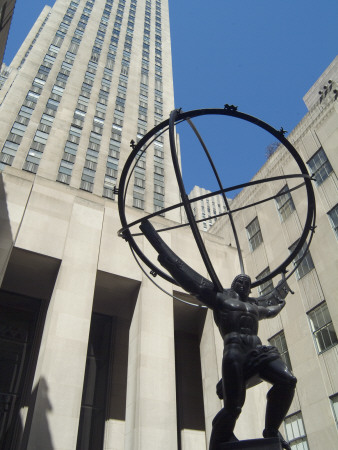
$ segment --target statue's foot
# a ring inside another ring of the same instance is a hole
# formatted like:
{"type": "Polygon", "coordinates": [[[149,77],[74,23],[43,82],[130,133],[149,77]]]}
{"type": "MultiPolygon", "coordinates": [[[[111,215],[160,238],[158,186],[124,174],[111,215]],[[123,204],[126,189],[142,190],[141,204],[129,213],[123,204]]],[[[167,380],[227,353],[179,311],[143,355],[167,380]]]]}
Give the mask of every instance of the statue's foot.
{"type": "Polygon", "coordinates": [[[229,443],[238,442],[239,440],[234,434],[233,432],[231,436],[227,442],[229,443]]]}
{"type": "Polygon", "coordinates": [[[283,449],[287,450],[291,450],[291,446],[289,444],[283,437],[279,431],[278,431],[266,429],[263,432],[263,437],[266,438],[274,437],[278,437],[282,446],[283,449]]]}
{"type": "Polygon", "coordinates": [[[210,443],[209,450],[218,450],[221,445],[222,447],[222,444],[238,442],[239,441],[233,432],[230,436],[230,437],[223,439],[219,440],[215,439],[215,437],[214,435],[210,441],[210,443]]]}

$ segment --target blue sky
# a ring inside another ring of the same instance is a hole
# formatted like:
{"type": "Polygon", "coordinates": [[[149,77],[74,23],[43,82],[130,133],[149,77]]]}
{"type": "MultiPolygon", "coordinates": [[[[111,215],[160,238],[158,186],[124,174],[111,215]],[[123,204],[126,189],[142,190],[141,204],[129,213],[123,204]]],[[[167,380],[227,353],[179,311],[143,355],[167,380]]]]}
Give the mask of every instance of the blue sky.
{"type": "MultiPolygon", "coordinates": [[[[175,106],[186,110],[213,107],[222,107],[226,103],[237,105],[239,110],[258,117],[278,129],[282,126],[290,132],[306,113],[302,97],[337,54],[338,32],[338,0],[214,0],[207,2],[203,0],[169,0],[171,29],[175,98],[175,106]]],[[[276,139],[234,119],[215,119],[195,121],[195,123],[215,160],[225,187],[249,180],[265,162],[265,147],[276,139]]],[[[204,156],[194,137],[186,125],[179,128],[181,142],[184,180],[188,192],[195,184],[211,189],[216,189],[215,181],[206,167],[204,156]]],[[[54,0],[31,0],[27,9],[27,0],[17,0],[14,17],[4,60],[9,64],[45,4],[53,6],[54,0]]]]}

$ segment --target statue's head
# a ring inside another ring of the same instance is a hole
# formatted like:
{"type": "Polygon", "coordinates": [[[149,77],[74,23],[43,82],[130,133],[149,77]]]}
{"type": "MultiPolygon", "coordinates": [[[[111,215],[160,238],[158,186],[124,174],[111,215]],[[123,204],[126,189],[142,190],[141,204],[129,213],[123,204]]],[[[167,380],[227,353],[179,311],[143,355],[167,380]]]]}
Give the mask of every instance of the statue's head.
{"type": "Polygon", "coordinates": [[[231,285],[231,288],[243,299],[249,298],[248,297],[251,290],[251,280],[249,276],[245,274],[240,274],[235,277],[231,285]]]}

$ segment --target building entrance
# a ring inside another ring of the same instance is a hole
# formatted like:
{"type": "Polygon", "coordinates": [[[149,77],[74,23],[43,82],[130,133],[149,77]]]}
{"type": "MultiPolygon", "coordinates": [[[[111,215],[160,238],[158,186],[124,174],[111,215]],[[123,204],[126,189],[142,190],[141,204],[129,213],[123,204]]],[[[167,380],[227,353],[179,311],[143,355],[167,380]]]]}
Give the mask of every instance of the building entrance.
{"type": "Polygon", "coordinates": [[[38,318],[40,307],[40,301],[31,298],[15,295],[0,290],[0,404],[0,449],[8,449],[15,448],[15,443],[21,434],[23,426],[20,419],[19,414],[20,408],[26,404],[25,393],[29,392],[29,386],[31,382],[29,371],[30,362],[32,357],[32,349],[36,331],[38,318]]]}

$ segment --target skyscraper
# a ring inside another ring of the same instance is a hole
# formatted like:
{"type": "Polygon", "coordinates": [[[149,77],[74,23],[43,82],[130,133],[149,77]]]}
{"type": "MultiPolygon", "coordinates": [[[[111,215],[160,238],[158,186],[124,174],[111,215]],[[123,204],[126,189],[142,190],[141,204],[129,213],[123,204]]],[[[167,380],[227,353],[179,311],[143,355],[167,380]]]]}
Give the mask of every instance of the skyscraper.
{"type": "MultiPolygon", "coordinates": [[[[11,64],[11,75],[2,90],[2,111],[1,152],[0,157],[2,168],[7,165],[32,173],[114,200],[119,172],[129,153],[131,140],[139,139],[151,128],[162,121],[173,107],[173,90],[168,9],[165,2],[71,1],[57,0],[53,8],[45,8],[11,64]]],[[[165,194],[164,153],[163,137],[159,136],[152,147],[152,155],[140,159],[134,181],[132,204],[137,208],[158,209],[164,205],[165,195],[171,196],[172,188],[165,194]],[[146,162],[149,169],[146,176],[145,166],[146,162]]],[[[165,171],[170,181],[170,168],[165,171]]]]}
{"type": "MultiPolygon", "coordinates": [[[[199,221],[199,228],[204,231],[208,231],[217,219],[213,217],[226,211],[223,199],[221,195],[215,196],[192,203],[192,209],[196,220],[199,221]]],[[[200,196],[205,195],[211,192],[203,188],[204,187],[195,186],[189,194],[189,198],[192,199],[200,196]]],[[[228,198],[227,200],[231,202],[228,198]]]]}
{"type": "MultiPolygon", "coordinates": [[[[117,235],[119,224],[116,202],[116,188],[121,170],[131,149],[131,140],[138,140],[173,109],[173,92],[168,3],[162,0],[56,0],[53,8],[45,7],[8,69],[3,74],[3,84],[0,94],[0,143],[2,216],[1,221],[1,356],[6,362],[5,377],[1,382],[1,447],[6,448],[66,448],[70,449],[121,448],[135,449],[139,446],[173,449],[177,442],[176,429],[174,335],[167,322],[173,319],[172,301],[146,281],[140,291],[143,274],[131,257],[125,244],[117,235]],[[140,323],[153,319],[155,332],[140,323]],[[135,310],[136,298],[141,294],[144,298],[135,310]]],[[[158,136],[138,162],[127,199],[130,216],[160,209],[166,203],[177,203],[178,195],[163,136],[158,136]]]]}

